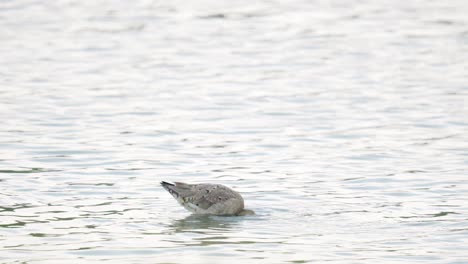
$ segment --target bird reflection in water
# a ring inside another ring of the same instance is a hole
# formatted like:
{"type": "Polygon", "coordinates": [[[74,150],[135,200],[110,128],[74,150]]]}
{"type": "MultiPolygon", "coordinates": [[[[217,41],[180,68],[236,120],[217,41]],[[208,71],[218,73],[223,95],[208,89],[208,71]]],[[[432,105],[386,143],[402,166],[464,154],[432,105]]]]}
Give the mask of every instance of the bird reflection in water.
{"type": "Polygon", "coordinates": [[[190,215],[186,217],[178,220],[175,220],[169,225],[170,233],[174,234],[187,233],[197,234],[196,237],[190,236],[183,236],[184,240],[172,240],[172,242],[176,242],[184,244],[186,246],[204,246],[224,244],[250,244],[255,242],[247,238],[241,238],[235,235],[239,231],[237,227],[239,227],[242,220],[242,217],[225,217],[206,215],[190,215]]]}
{"type": "Polygon", "coordinates": [[[193,214],[184,218],[175,220],[169,225],[171,231],[176,233],[180,232],[184,232],[203,233],[203,234],[210,233],[218,231],[229,231],[235,227],[239,224],[239,217],[225,217],[206,215],[197,215],[193,214]]]}

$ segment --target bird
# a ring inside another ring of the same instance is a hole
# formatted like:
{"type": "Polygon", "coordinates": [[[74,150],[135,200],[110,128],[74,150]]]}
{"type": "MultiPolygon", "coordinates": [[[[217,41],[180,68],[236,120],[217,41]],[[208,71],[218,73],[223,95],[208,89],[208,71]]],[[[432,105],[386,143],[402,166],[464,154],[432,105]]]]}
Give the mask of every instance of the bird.
{"type": "Polygon", "coordinates": [[[244,209],[244,201],[241,195],[237,192],[221,184],[211,184],[207,183],[195,184],[191,184],[180,182],[176,182],[172,183],[164,181],[161,181],[161,185],[165,189],[187,210],[195,214],[226,216],[237,216],[252,215],[256,214],[252,210],[244,209]]]}

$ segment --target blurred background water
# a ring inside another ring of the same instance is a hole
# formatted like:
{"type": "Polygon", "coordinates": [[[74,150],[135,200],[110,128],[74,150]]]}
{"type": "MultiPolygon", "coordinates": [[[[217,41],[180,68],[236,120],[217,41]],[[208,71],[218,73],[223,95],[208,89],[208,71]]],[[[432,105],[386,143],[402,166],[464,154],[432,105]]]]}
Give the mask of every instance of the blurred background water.
{"type": "Polygon", "coordinates": [[[316,262],[343,263],[468,263],[468,1],[432,1],[318,1],[150,1],[46,1],[0,1],[0,263],[69,263],[105,261],[115,263],[299,263],[316,262]],[[247,207],[258,212],[254,217],[197,217],[182,209],[158,184],[160,180],[221,183],[243,193],[247,207]]]}

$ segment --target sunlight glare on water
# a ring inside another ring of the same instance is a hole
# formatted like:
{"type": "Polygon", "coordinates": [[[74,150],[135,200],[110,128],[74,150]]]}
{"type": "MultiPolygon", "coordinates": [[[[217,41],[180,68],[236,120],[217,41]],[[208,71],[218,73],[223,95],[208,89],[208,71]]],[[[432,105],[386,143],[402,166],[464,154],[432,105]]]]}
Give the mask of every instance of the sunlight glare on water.
{"type": "Polygon", "coordinates": [[[300,263],[317,262],[346,263],[466,263],[468,259],[468,72],[468,2],[464,1],[206,1],[38,1],[23,0],[0,2],[0,187],[0,263],[66,263],[106,261],[112,263],[300,263]],[[196,216],[183,209],[159,184],[161,180],[225,184],[242,193],[247,208],[255,210],[257,215],[241,217],[196,216]]]}

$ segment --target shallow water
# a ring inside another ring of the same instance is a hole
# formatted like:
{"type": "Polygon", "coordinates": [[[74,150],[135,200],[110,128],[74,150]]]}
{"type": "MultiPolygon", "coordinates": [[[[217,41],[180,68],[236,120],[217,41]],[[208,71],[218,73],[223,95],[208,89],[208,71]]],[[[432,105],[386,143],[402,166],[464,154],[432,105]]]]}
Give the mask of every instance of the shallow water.
{"type": "Polygon", "coordinates": [[[105,261],[115,263],[286,263],[328,262],[337,263],[466,263],[468,259],[468,19],[467,1],[346,1],[295,1],[204,1],[190,2],[120,1],[8,1],[0,3],[0,181],[0,263],[67,263],[105,261]],[[242,192],[248,208],[257,211],[256,217],[207,217],[190,215],[158,185],[160,180],[221,183],[242,192]]]}

